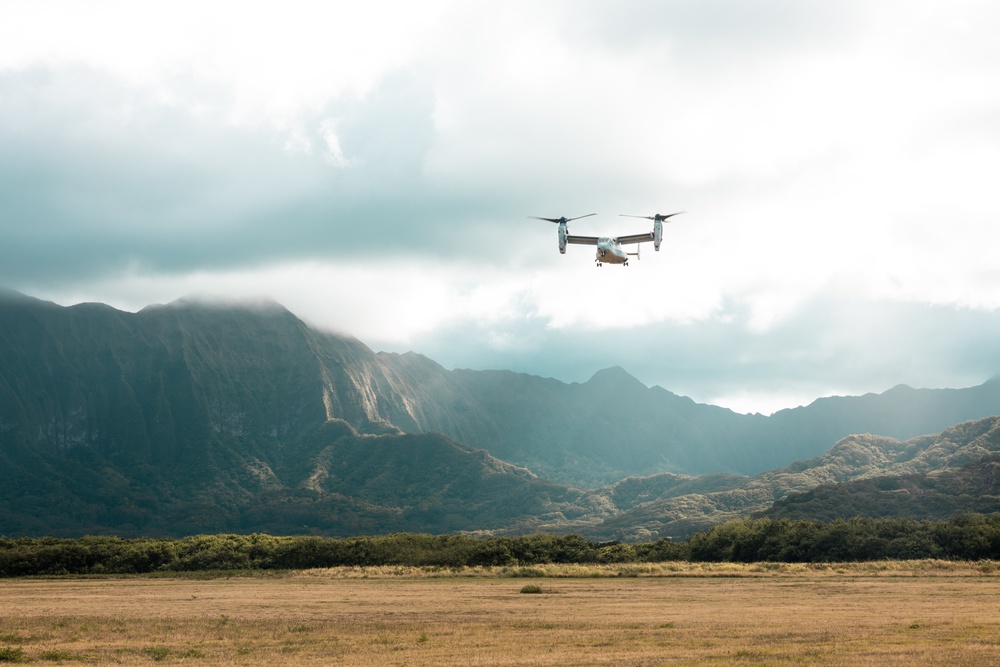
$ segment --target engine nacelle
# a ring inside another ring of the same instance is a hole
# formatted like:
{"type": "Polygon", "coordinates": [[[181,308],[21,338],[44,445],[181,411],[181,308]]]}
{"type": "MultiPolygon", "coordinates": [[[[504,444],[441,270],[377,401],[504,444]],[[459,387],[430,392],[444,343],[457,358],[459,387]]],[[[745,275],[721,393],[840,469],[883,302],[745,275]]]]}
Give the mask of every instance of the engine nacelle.
{"type": "Polygon", "coordinates": [[[568,240],[568,235],[567,222],[560,222],[558,228],[558,234],[559,250],[561,254],[565,254],[568,240]]]}
{"type": "Polygon", "coordinates": [[[654,249],[659,252],[662,237],[663,226],[661,220],[655,219],[653,227],[653,235],[654,249]]]}

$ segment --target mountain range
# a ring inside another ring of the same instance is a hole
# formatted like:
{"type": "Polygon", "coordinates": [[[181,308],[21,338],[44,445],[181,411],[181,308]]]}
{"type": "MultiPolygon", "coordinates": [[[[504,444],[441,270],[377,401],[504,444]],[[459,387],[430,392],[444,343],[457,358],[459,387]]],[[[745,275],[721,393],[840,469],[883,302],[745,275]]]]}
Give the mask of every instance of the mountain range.
{"type": "MultiPolygon", "coordinates": [[[[0,534],[189,534],[197,532],[252,531],[338,535],[403,531],[505,533],[573,530],[602,539],[632,539],[685,534],[726,518],[793,506],[794,493],[831,493],[827,486],[890,475],[912,479],[975,464],[975,457],[891,454],[944,447],[925,434],[943,432],[957,444],[952,426],[1000,414],[1000,377],[970,389],[915,389],[901,385],[882,394],[826,398],[769,416],[739,414],[644,385],[620,368],[601,369],[586,383],[572,383],[505,371],[448,370],[420,354],[375,353],[357,339],[314,329],[271,300],[238,304],[189,299],[128,313],[98,303],[64,307],[3,289],[0,306],[0,534]],[[846,454],[865,450],[878,465],[846,454]]],[[[988,438],[972,450],[988,458],[996,443],[988,438]]],[[[798,499],[799,511],[817,501],[798,499]]]]}

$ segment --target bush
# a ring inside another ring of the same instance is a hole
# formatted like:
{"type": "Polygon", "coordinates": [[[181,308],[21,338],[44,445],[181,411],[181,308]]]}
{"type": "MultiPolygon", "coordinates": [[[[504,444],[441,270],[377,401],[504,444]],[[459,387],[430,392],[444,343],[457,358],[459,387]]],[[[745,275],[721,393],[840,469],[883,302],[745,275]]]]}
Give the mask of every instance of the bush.
{"type": "Polygon", "coordinates": [[[673,561],[720,562],[818,562],[904,559],[1000,560],[1000,514],[970,514],[947,521],[857,518],[827,522],[763,518],[733,520],[692,536],[687,542],[676,543],[666,539],[636,544],[615,542],[593,543],[578,535],[537,534],[518,537],[480,538],[458,535],[399,534],[338,539],[309,536],[285,536],[224,534],[195,536],[179,539],[88,537],[77,539],[35,538],[0,538],[0,577],[70,574],[133,574],[159,572],[236,571],[386,565],[451,567],[486,566],[514,568],[523,576],[530,576],[534,565],[548,564],[633,563],[673,561]]]}
{"type": "Polygon", "coordinates": [[[25,661],[22,648],[18,647],[0,647],[0,662],[20,663],[25,661]]]}

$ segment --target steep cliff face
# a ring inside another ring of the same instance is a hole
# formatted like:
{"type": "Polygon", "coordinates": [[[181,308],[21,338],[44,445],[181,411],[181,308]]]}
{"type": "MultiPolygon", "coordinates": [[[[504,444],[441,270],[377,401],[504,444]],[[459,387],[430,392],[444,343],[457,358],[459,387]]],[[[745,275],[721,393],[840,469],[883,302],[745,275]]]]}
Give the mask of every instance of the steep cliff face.
{"type": "Polygon", "coordinates": [[[599,536],[670,534],[759,509],[788,493],[890,469],[901,475],[961,464],[997,450],[995,432],[975,434],[976,425],[957,427],[933,442],[896,440],[1000,412],[1000,380],[965,390],[921,390],[899,387],[881,395],[826,399],[769,417],[738,414],[643,385],[620,368],[605,369],[585,383],[569,383],[506,371],[448,371],[420,354],[377,354],[355,339],[314,330],[276,303],[232,305],[185,300],[128,314],[96,303],[64,307],[0,290],[0,533],[156,532],[177,534],[224,530],[264,530],[342,534],[396,530],[593,530],[599,536]],[[840,440],[825,458],[749,478],[744,476],[820,455],[840,440]],[[975,444],[954,450],[947,439],[975,444]]]}
{"type": "Polygon", "coordinates": [[[203,452],[206,444],[235,437],[262,441],[284,439],[331,418],[343,419],[363,433],[397,432],[383,414],[406,414],[406,399],[394,393],[391,373],[370,349],[353,339],[315,332],[276,303],[238,307],[189,302],[150,307],[132,315],[92,303],[66,308],[24,298],[5,302],[0,327],[0,441],[56,454],[84,444],[106,456],[164,462],[203,452]]]}
{"type": "Polygon", "coordinates": [[[0,308],[0,534],[76,534],[111,531],[126,534],[181,534],[218,531],[312,532],[336,535],[393,531],[445,531],[532,524],[547,514],[581,514],[573,502],[581,493],[539,479],[530,472],[437,434],[404,435],[389,419],[416,426],[424,383],[400,374],[357,340],[312,330],[277,304],[229,305],[183,301],[130,314],[92,303],[65,308],[17,295],[4,294],[0,308]]]}
{"type": "Polygon", "coordinates": [[[198,459],[211,444],[235,438],[242,442],[277,442],[330,419],[341,419],[363,434],[438,432],[557,482],[596,488],[630,476],[670,472],[692,475],[723,472],[748,476],[821,454],[833,443],[852,433],[875,433],[901,439],[938,431],[958,422],[1000,414],[1000,379],[962,390],[923,390],[899,387],[880,395],[820,399],[809,406],[766,416],[737,414],[723,408],[699,404],[659,387],[647,388],[619,367],[598,371],[588,382],[571,384],[510,371],[446,370],[421,354],[376,354],[356,339],[313,330],[275,302],[236,306],[185,300],[131,314],[92,303],[65,308],[8,292],[0,301],[0,442],[55,453],[84,443],[108,457],[157,462],[198,459]]]}
{"type": "MultiPolygon", "coordinates": [[[[669,471],[695,474],[715,470],[732,470],[732,448],[744,446],[734,442],[731,433],[766,417],[739,415],[720,407],[700,405],[658,387],[649,389],[619,367],[598,371],[588,382],[567,384],[554,379],[507,371],[487,371],[424,369],[412,373],[432,378],[421,390],[417,426],[420,430],[442,432],[460,441],[489,450],[495,456],[528,467],[545,478],[569,484],[600,487],[631,475],[669,471]]],[[[392,364],[416,364],[397,355],[385,360],[392,364]]]]}

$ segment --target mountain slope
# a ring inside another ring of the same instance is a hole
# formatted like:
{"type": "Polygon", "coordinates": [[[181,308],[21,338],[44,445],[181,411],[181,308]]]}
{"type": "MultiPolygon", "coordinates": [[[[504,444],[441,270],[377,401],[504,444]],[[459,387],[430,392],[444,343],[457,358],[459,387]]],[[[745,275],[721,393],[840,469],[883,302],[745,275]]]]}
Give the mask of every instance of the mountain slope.
{"type": "MultiPolygon", "coordinates": [[[[941,495],[934,503],[938,508],[931,518],[946,518],[963,512],[1000,510],[1000,504],[993,490],[994,458],[1000,451],[1000,416],[955,425],[939,434],[923,436],[906,441],[865,434],[845,437],[824,455],[749,478],[716,480],[717,489],[703,488],[691,493],[675,493],[676,485],[632,507],[614,506],[621,511],[587,529],[587,534],[598,539],[649,539],[664,536],[686,536],[717,523],[754,514],[822,519],[855,515],[925,517],[918,509],[897,514],[904,496],[897,496],[884,506],[885,514],[879,514],[877,493],[867,498],[847,500],[855,493],[875,489],[892,494],[912,484],[917,494],[921,484],[934,486],[941,495]],[[957,480],[968,479],[964,488],[957,480]],[[958,472],[968,465],[968,472],[958,472]]],[[[660,486],[659,475],[651,478],[630,480],[634,488],[660,486]]],[[[613,496],[615,487],[592,492],[601,497],[613,496]]]]}
{"type": "Polygon", "coordinates": [[[894,456],[884,464],[853,480],[835,480],[841,483],[823,483],[808,491],[790,494],[764,512],[765,516],[829,520],[856,516],[925,519],[947,519],[966,512],[1000,512],[1000,417],[957,425],[936,437],[917,438],[897,448],[894,456]]]}
{"type": "Polygon", "coordinates": [[[902,439],[938,432],[958,422],[1000,414],[1000,377],[973,388],[954,390],[921,390],[900,386],[878,396],[821,398],[808,406],[779,412],[770,417],[738,414],[724,408],[696,403],[658,387],[647,388],[619,367],[600,371],[585,383],[566,384],[556,380],[505,371],[448,371],[416,355],[379,355],[388,365],[429,379],[415,402],[421,409],[410,426],[391,420],[405,429],[442,432],[459,441],[487,449],[496,456],[527,467],[548,479],[596,488],[630,475],[649,475],[664,471],[693,475],[721,472],[751,475],[819,455],[838,440],[853,433],[878,433],[902,439]]]}
{"type": "Polygon", "coordinates": [[[0,534],[72,536],[108,533],[127,535],[182,535],[219,532],[265,532],[281,534],[359,535],[398,532],[476,531],[485,527],[527,533],[544,522],[560,524],[592,511],[580,491],[541,480],[528,471],[497,460],[484,451],[469,448],[439,435],[360,435],[344,422],[333,420],[291,442],[247,448],[213,448],[198,467],[125,466],[113,463],[90,447],[78,447],[61,457],[39,456],[27,461],[0,452],[0,534]]]}
{"type": "Polygon", "coordinates": [[[851,518],[856,516],[878,518],[906,518],[920,520],[945,520],[971,512],[985,514],[1000,512],[1000,455],[995,454],[966,464],[958,469],[908,475],[879,477],[838,484],[826,484],[807,492],[793,494],[781,500],[759,515],[775,518],[803,519],[827,521],[851,518]]]}
{"type": "Polygon", "coordinates": [[[570,383],[505,371],[448,371],[420,354],[376,354],[356,339],[315,331],[274,302],[235,306],[184,300],[130,314],[92,303],[65,308],[8,292],[0,300],[0,438],[18,438],[24,446],[54,451],[83,442],[118,455],[172,461],[208,442],[231,437],[284,437],[330,418],[343,419],[363,433],[438,432],[565,484],[599,487],[628,476],[672,472],[694,475],[718,472],[754,474],[817,455],[846,434],[872,432],[900,438],[935,432],[961,421],[1000,414],[1000,379],[963,390],[918,390],[899,387],[881,395],[825,399],[769,417],[738,414],[644,385],[618,367],[597,372],[587,383],[570,383]]]}
{"type": "Polygon", "coordinates": [[[14,534],[76,534],[107,531],[140,534],[179,534],[228,530],[352,534],[360,532],[470,530],[563,521],[585,512],[574,504],[581,492],[541,480],[530,472],[437,434],[404,435],[382,415],[408,416],[407,384],[357,340],[315,332],[277,304],[229,305],[184,301],[131,314],[93,303],[65,308],[8,293],[0,298],[0,532],[14,534]]]}
{"type": "Polygon", "coordinates": [[[748,478],[738,474],[824,452],[831,442],[872,422],[894,433],[918,432],[948,415],[1000,410],[1000,381],[965,390],[894,390],[878,396],[826,399],[770,417],[743,415],[644,386],[620,368],[605,369],[579,385],[505,371],[449,371],[419,354],[377,354],[353,338],[315,331],[273,301],[238,305],[185,300],[128,314],[97,303],[66,308],[0,289],[0,531],[15,534],[105,532],[168,534],[225,530],[261,530],[339,534],[400,530],[513,532],[538,529],[587,531],[612,537],[676,534],[719,520],[760,510],[791,492],[875,474],[910,474],[969,461],[994,450],[992,442],[959,452],[942,440],[897,441],[864,435],[842,440],[827,457],[748,478]],[[917,414],[903,408],[914,401],[921,406],[917,414]]]}

